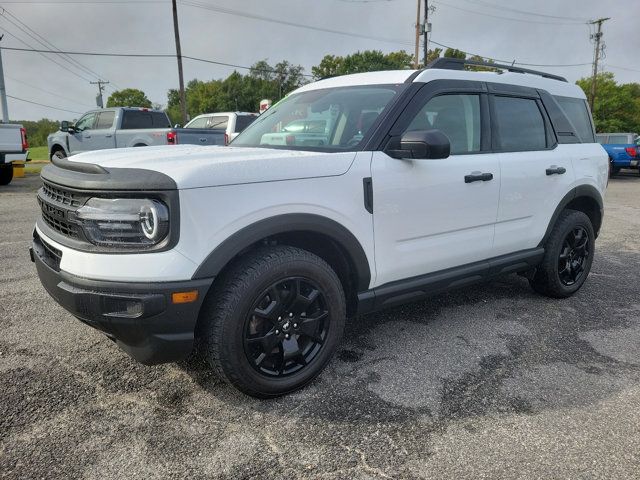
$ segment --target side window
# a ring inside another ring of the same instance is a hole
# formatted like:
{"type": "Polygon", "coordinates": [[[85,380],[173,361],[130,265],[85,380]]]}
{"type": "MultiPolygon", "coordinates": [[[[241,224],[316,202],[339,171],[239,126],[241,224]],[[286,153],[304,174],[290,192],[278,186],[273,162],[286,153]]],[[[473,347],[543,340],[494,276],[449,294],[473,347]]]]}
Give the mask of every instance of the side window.
{"type": "Polygon", "coordinates": [[[124,115],[122,123],[122,129],[144,129],[153,127],[153,122],[150,112],[125,110],[123,113],[124,115]]]}
{"type": "Polygon", "coordinates": [[[106,111],[98,113],[98,119],[94,129],[100,130],[98,129],[111,129],[115,118],[115,111],[106,111]]]}
{"type": "Polygon", "coordinates": [[[481,128],[480,99],[479,95],[455,94],[450,94],[435,97],[429,100],[407,127],[407,131],[437,129],[441,131],[449,138],[451,145],[451,154],[458,154],[479,152],[481,144],[481,128]]]}
{"type": "Polygon", "coordinates": [[[535,100],[523,98],[494,96],[495,120],[498,131],[498,142],[497,149],[505,151],[523,151],[540,150],[546,148],[546,135],[544,119],[535,100]]]}
{"type": "Polygon", "coordinates": [[[75,125],[75,129],[79,131],[89,130],[93,128],[94,123],[96,115],[95,113],[89,113],[82,117],[75,125]]]}
{"type": "Polygon", "coordinates": [[[575,128],[578,135],[582,143],[593,143],[594,139],[593,130],[590,118],[586,101],[581,99],[575,98],[557,96],[554,97],[564,112],[575,128]]]}
{"type": "Polygon", "coordinates": [[[226,129],[227,127],[228,121],[228,117],[226,116],[217,116],[213,117],[210,117],[207,126],[207,128],[214,129],[226,129]]]}
{"type": "Polygon", "coordinates": [[[606,144],[607,142],[607,135],[596,135],[596,141],[601,144],[606,144]]]}
{"type": "Polygon", "coordinates": [[[627,144],[631,143],[627,135],[610,135],[608,139],[608,143],[611,144],[627,144]]]}
{"type": "Polygon", "coordinates": [[[170,122],[167,116],[164,112],[152,112],[151,115],[152,115],[153,125],[154,128],[170,128],[171,126],[170,122]]]}
{"type": "Polygon", "coordinates": [[[257,117],[258,116],[242,115],[238,115],[236,118],[236,123],[235,127],[236,133],[240,133],[241,132],[254,121],[257,117]]]}

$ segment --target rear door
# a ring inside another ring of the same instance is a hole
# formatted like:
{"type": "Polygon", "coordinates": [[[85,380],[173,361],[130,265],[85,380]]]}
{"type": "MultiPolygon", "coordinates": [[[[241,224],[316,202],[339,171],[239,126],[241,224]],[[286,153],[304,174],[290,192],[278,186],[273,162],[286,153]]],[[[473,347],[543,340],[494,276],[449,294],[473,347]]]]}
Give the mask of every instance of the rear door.
{"type": "Polygon", "coordinates": [[[487,259],[491,257],[500,188],[500,169],[496,156],[488,151],[490,138],[489,131],[488,102],[484,84],[480,82],[435,81],[425,85],[390,131],[391,140],[398,138],[406,131],[438,129],[449,137],[451,144],[450,158],[434,160],[392,158],[383,151],[374,151],[372,161],[372,175],[375,254],[378,285],[422,275],[487,259]]]}
{"type": "Polygon", "coordinates": [[[490,98],[492,125],[492,147],[500,163],[501,181],[500,201],[496,226],[493,257],[537,247],[545,232],[556,207],[573,185],[575,176],[571,160],[575,151],[570,143],[559,145],[537,91],[527,88],[504,85],[494,87],[490,98]]]}
{"type": "Polygon", "coordinates": [[[102,111],[97,114],[97,119],[93,130],[91,133],[92,140],[91,144],[94,150],[115,148],[114,124],[115,120],[116,112],[112,110],[105,111],[102,111]]]}
{"type": "Polygon", "coordinates": [[[82,117],[75,123],[73,131],[68,133],[69,155],[72,155],[93,150],[93,138],[92,133],[97,116],[97,112],[89,112],[82,117]]]}

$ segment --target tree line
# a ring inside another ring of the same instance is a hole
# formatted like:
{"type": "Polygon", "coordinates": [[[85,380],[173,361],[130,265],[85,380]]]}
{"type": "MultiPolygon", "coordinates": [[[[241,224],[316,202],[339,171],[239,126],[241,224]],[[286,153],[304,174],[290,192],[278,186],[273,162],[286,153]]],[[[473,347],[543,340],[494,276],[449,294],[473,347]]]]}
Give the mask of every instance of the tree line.
{"type": "MultiPolygon", "coordinates": [[[[227,111],[257,111],[261,99],[269,99],[276,101],[308,82],[341,75],[384,70],[413,69],[413,56],[404,51],[385,53],[375,50],[368,50],[344,56],[326,55],[319,64],[311,68],[311,75],[306,75],[303,67],[284,60],[271,66],[266,59],[255,63],[245,75],[235,71],[224,79],[192,80],[186,86],[187,111],[191,118],[203,113],[227,111]]],[[[617,84],[613,73],[600,73],[597,78],[597,97],[592,111],[597,132],[640,132],[640,83],[617,84]]],[[[130,106],[162,109],[161,105],[153,104],[141,89],[129,88],[112,93],[107,100],[107,107],[130,106]]],[[[46,145],[46,136],[57,129],[58,123],[51,120],[43,119],[37,122],[27,121],[19,122],[26,126],[31,146],[46,145]]],[[[483,57],[475,56],[467,57],[465,53],[456,49],[435,49],[428,51],[426,63],[441,57],[457,58],[482,61],[483,57]]],[[[179,92],[175,89],[169,89],[167,97],[166,111],[174,125],[180,122],[179,92]]],[[[591,77],[576,81],[588,96],[591,86],[591,77]]],[[[471,70],[492,70],[492,67],[472,66],[471,70]]]]}

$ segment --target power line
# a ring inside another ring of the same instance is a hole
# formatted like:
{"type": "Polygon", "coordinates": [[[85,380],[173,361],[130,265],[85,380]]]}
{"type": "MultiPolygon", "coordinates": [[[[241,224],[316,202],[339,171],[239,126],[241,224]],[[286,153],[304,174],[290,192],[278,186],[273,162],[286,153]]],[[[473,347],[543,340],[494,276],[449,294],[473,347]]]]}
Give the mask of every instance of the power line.
{"type": "Polygon", "coordinates": [[[12,99],[31,104],[37,105],[43,107],[66,112],[80,114],[85,113],[83,112],[79,112],[52,106],[24,99],[9,95],[7,95],[7,97],[12,99]]]}
{"type": "Polygon", "coordinates": [[[439,5],[468,13],[499,19],[513,21],[518,22],[535,24],[544,25],[567,26],[574,25],[584,25],[585,22],[580,23],[576,22],[563,22],[565,23],[559,22],[539,21],[535,20],[521,19],[493,14],[464,8],[449,4],[439,0],[433,2],[439,5]]]}
{"type": "Polygon", "coordinates": [[[585,18],[581,18],[551,15],[528,11],[516,9],[508,6],[499,5],[481,0],[461,0],[466,2],[483,6],[491,8],[498,10],[503,10],[521,14],[526,15],[544,18],[554,19],[567,20],[573,21],[585,24],[589,19],[585,18]]]}
{"type": "Polygon", "coordinates": [[[24,86],[37,90],[39,90],[50,95],[56,96],[60,98],[71,102],[79,106],[90,108],[94,108],[94,106],[85,105],[69,97],[63,96],[55,92],[50,91],[25,82],[5,75],[5,77],[24,86]]]}
{"type": "MultiPolygon", "coordinates": [[[[46,47],[54,50],[61,51],[58,47],[49,41],[21,20],[15,15],[4,7],[0,7],[2,10],[1,14],[7,20],[22,31],[42,45],[46,47]],[[6,13],[10,16],[24,28],[22,28],[14,23],[3,14],[6,13]]],[[[60,54],[59,57],[71,64],[76,68],[78,68],[85,73],[92,75],[98,78],[102,78],[103,76],[87,67],[68,55],[60,54]]]]}
{"type": "Polygon", "coordinates": [[[217,12],[229,15],[238,16],[255,20],[260,20],[298,28],[302,28],[329,33],[354,37],[399,45],[404,45],[413,46],[413,42],[409,41],[383,38],[343,31],[293,22],[271,17],[225,8],[189,0],[181,0],[179,3],[183,5],[217,12]]]}
{"type": "MultiPolygon", "coordinates": [[[[49,57],[44,54],[45,52],[50,53],[59,53],[51,50],[43,50],[35,49],[33,46],[16,35],[7,30],[5,26],[1,28],[5,31],[6,35],[7,34],[19,41],[21,43],[29,47],[29,49],[22,49],[24,50],[33,51],[38,53],[44,58],[54,63],[60,67],[65,71],[70,73],[88,82],[92,79],[87,78],[80,74],[72,70],[70,70],[64,65],[57,61],[53,58],[49,57]]],[[[17,50],[17,48],[6,47],[2,47],[3,49],[8,50],[17,50]]]]}

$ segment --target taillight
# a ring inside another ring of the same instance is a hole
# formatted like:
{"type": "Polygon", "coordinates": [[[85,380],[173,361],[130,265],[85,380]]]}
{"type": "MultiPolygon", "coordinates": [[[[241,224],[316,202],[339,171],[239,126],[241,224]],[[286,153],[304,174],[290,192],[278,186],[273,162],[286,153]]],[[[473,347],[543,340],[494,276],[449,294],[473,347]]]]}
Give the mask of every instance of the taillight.
{"type": "Polygon", "coordinates": [[[625,150],[628,155],[632,157],[634,157],[638,154],[637,153],[636,147],[626,147],[625,150]]]}
{"type": "Polygon", "coordinates": [[[295,145],[296,137],[293,135],[287,135],[286,138],[286,144],[289,145],[295,145]]]}
{"type": "Polygon", "coordinates": [[[166,135],[167,140],[167,144],[172,145],[177,145],[178,143],[178,139],[177,132],[173,131],[169,131],[166,135]]]}
{"type": "Polygon", "coordinates": [[[225,146],[229,145],[229,136],[225,131],[224,136],[224,144],[225,146]]]}
{"type": "Polygon", "coordinates": [[[27,137],[26,129],[24,128],[20,128],[21,137],[22,145],[22,151],[25,152],[29,147],[27,137]]]}

